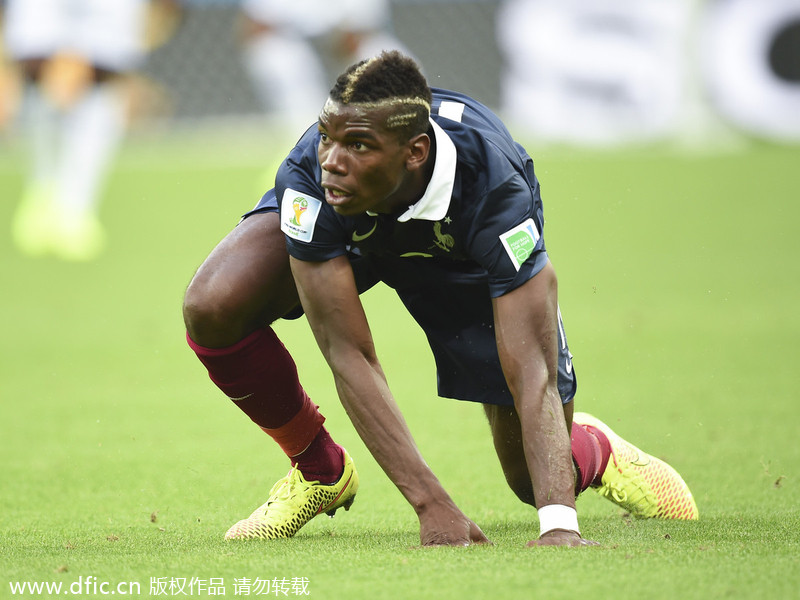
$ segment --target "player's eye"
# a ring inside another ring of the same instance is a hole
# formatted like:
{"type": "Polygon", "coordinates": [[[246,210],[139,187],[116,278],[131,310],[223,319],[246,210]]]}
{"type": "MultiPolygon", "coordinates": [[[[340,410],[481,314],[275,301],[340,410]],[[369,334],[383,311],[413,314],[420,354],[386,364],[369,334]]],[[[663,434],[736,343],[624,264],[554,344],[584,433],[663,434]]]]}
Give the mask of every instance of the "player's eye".
{"type": "Polygon", "coordinates": [[[357,140],[353,139],[349,144],[350,149],[354,152],[358,153],[362,153],[371,150],[374,146],[369,143],[369,141],[357,140]]]}

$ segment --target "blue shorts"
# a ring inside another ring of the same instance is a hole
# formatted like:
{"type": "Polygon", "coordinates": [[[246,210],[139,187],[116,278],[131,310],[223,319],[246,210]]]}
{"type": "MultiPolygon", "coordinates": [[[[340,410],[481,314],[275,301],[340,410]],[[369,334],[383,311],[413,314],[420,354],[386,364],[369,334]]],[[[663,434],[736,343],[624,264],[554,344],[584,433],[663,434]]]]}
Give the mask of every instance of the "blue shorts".
{"type": "MultiPolygon", "coordinates": [[[[434,263],[426,259],[422,283],[412,284],[408,281],[419,277],[405,277],[406,268],[414,259],[390,259],[349,253],[359,293],[363,293],[381,280],[394,288],[404,305],[426,334],[437,368],[437,387],[439,396],[488,404],[513,406],[513,399],[501,368],[494,329],[494,315],[486,277],[455,281],[444,272],[438,274],[434,263]]],[[[559,313],[559,348],[557,385],[562,402],[566,404],[573,400],[576,392],[577,382],[561,318],[559,313]]],[[[270,190],[244,218],[256,213],[280,211],[274,190],[270,190]]],[[[299,308],[283,316],[288,319],[297,318],[303,314],[299,308]]]]}
{"type": "MultiPolygon", "coordinates": [[[[426,335],[436,363],[438,392],[440,396],[489,404],[513,406],[514,402],[501,367],[494,328],[494,314],[487,284],[446,282],[438,285],[427,282],[424,286],[396,290],[398,295],[426,335]]],[[[575,397],[577,382],[561,319],[559,314],[559,348],[557,384],[562,403],[569,403],[575,397]]],[[[381,268],[372,267],[380,276],[381,268]]]]}

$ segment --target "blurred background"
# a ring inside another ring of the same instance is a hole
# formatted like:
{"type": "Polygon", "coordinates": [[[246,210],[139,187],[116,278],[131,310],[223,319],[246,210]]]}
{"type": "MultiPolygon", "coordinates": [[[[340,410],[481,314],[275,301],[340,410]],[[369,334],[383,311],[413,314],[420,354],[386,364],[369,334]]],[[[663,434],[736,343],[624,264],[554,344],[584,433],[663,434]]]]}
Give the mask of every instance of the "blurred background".
{"type": "MultiPolygon", "coordinates": [[[[244,0],[175,0],[151,3],[145,29],[149,50],[131,72],[128,89],[133,133],[149,128],[222,127],[258,128],[270,116],[285,125],[287,116],[311,123],[335,74],[346,64],[381,47],[402,47],[419,59],[432,85],[462,90],[501,112],[532,144],[563,143],[598,146],[664,141],[693,145],[724,144],[742,136],[800,143],[800,0],[375,0],[349,2],[244,0]]],[[[21,105],[21,89],[13,66],[6,65],[0,114],[6,127],[0,143],[9,143],[16,133],[13,119],[21,105]]]]}
{"type": "Polygon", "coordinates": [[[690,152],[727,152],[761,140],[786,145],[800,144],[800,0],[367,0],[71,0],[0,0],[3,10],[3,53],[0,57],[0,151],[9,162],[19,159],[26,180],[11,217],[11,236],[16,247],[26,256],[54,255],[63,260],[91,261],[103,254],[108,236],[99,215],[107,178],[127,140],[147,139],[161,143],[189,133],[191,147],[225,148],[210,160],[262,162],[261,192],[271,186],[271,173],[294,139],[314,120],[336,75],[348,65],[392,47],[418,58],[432,86],[461,90],[498,111],[520,142],[535,150],[548,146],[599,149],[636,149],[652,144],[690,152]]]}

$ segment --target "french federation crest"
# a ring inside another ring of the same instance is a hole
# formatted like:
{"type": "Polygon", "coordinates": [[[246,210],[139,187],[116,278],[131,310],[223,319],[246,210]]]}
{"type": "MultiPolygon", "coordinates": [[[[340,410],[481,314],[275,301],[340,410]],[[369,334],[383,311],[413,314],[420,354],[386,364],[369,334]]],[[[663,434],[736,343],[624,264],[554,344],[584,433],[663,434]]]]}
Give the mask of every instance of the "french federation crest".
{"type": "Polygon", "coordinates": [[[286,188],[281,203],[280,215],[281,219],[281,230],[290,237],[303,242],[309,242],[313,239],[314,228],[322,205],[322,201],[297,191],[286,188]]]}

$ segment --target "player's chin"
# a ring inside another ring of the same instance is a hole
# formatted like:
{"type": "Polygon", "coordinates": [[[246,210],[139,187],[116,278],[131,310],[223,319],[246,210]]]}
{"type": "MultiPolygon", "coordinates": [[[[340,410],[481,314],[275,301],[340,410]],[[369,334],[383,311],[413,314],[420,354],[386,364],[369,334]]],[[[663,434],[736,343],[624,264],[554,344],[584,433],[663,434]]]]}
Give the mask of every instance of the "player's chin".
{"type": "Polygon", "coordinates": [[[352,201],[352,197],[340,197],[333,201],[329,199],[327,199],[328,204],[333,208],[336,213],[345,216],[354,216],[365,212],[364,209],[359,207],[357,203],[352,201]]]}

